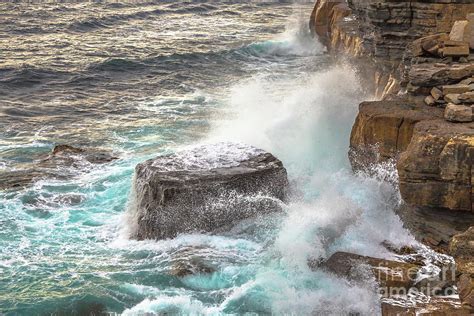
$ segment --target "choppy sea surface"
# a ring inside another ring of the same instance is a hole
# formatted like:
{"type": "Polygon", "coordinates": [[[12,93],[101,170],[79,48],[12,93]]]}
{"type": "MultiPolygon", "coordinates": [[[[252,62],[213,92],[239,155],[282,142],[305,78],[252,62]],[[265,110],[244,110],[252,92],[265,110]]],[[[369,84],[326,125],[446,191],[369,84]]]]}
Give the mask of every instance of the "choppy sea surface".
{"type": "Polygon", "coordinates": [[[372,315],[380,313],[377,291],[372,282],[354,283],[308,267],[307,260],[319,260],[341,250],[376,256],[390,256],[380,243],[386,239],[397,245],[415,242],[392,211],[398,202],[397,190],[386,180],[397,176],[392,168],[379,168],[377,178],[352,174],[347,158],[349,134],[360,101],[367,98],[350,66],[332,64],[323,47],[310,37],[307,23],[314,3],[254,2],[158,2],[154,3],[0,4],[0,182],[0,312],[7,315],[88,315],[94,312],[108,312],[126,315],[183,314],[244,314],[345,315],[349,313],[372,315]],[[292,186],[299,194],[284,207],[284,214],[270,215],[258,222],[243,222],[222,235],[193,234],[162,241],[138,241],[127,238],[128,204],[135,165],[146,159],[198,144],[237,140],[268,151],[284,161],[292,186]],[[119,158],[102,165],[79,159],[72,164],[41,165],[58,143],[102,151],[119,158]],[[213,268],[213,273],[178,276],[172,273],[177,264],[200,261],[213,268]]]}

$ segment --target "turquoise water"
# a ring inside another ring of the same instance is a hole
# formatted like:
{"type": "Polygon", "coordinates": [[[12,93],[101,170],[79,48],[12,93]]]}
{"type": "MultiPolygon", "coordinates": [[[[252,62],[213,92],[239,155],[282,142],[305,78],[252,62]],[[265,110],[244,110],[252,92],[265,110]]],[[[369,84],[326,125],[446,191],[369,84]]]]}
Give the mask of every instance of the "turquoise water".
{"type": "MultiPolygon", "coordinates": [[[[31,170],[59,143],[106,150],[120,159],[99,165],[81,161],[73,166],[55,166],[53,171],[47,170],[20,189],[5,188],[0,194],[0,312],[9,315],[88,315],[94,312],[111,312],[127,315],[160,314],[311,314],[344,315],[352,312],[370,315],[379,313],[378,295],[373,283],[352,283],[321,271],[310,271],[306,261],[325,257],[342,249],[368,255],[389,256],[380,243],[386,239],[398,244],[414,242],[392,211],[398,202],[397,190],[382,180],[352,174],[347,159],[348,138],[359,102],[368,97],[359,87],[357,76],[348,65],[331,65],[322,46],[309,36],[306,24],[313,4],[163,4],[140,5],[85,4],[32,6],[8,4],[2,5],[9,23],[2,25],[1,33],[11,44],[1,65],[0,97],[1,105],[0,170],[2,177],[15,177],[15,171],[31,170]],[[283,161],[297,196],[284,207],[285,214],[268,216],[257,221],[245,221],[221,235],[181,235],[172,240],[136,241],[128,238],[131,186],[135,165],[146,159],[193,145],[219,141],[241,141],[269,151],[283,161]],[[173,269],[184,262],[196,262],[211,267],[214,272],[180,277],[173,275],[173,269]]],[[[380,177],[397,177],[393,168],[379,168],[380,177]]]]}

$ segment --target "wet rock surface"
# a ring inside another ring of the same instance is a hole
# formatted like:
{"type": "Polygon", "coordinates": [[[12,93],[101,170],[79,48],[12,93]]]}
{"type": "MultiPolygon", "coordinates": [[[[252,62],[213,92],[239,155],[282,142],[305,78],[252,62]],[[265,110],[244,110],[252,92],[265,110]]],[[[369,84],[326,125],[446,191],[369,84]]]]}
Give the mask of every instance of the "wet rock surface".
{"type": "Polygon", "coordinates": [[[352,129],[350,140],[350,156],[352,165],[354,169],[359,170],[371,165],[390,159],[394,159],[402,152],[406,150],[411,141],[415,124],[424,120],[435,120],[442,117],[443,110],[437,109],[431,109],[419,103],[416,103],[405,100],[392,100],[388,101],[373,101],[360,103],[359,111],[352,129]]]}
{"type": "Polygon", "coordinates": [[[344,252],[337,252],[319,266],[340,276],[346,277],[353,280],[364,280],[375,279],[380,287],[392,288],[392,287],[409,289],[410,287],[414,286],[417,274],[420,267],[414,264],[383,259],[365,256],[344,252]]]}
{"type": "MultiPolygon", "coordinates": [[[[424,261],[407,262],[390,260],[365,256],[344,252],[337,252],[324,262],[317,266],[353,282],[368,282],[372,280],[376,282],[381,296],[381,315],[469,315],[469,311],[458,298],[446,296],[445,292],[454,293],[455,276],[451,267],[440,263],[441,272],[437,275],[423,277],[424,269],[424,261]]],[[[412,248],[402,247],[404,250],[408,250],[408,257],[417,255],[412,248]]]]}
{"type": "Polygon", "coordinates": [[[414,303],[413,300],[404,299],[390,300],[386,300],[382,301],[382,316],[416,316],[420,315],[427,316],[467,316],[471,315],[469,310],[463,308],[458,299],[447,297],[433,297],[428,300],[414,303]]]}
{"type": "Polygon", "coordinates": [[[20,189],[31,184],[33,182],[40,179],[66,179],[77,174],[77,172],[86,172],[92,165],[109,163],[119,158],[109,152],[101,149],[91,148],[82,148],[69,145],[58,145],[53,148],[50,154],[33,163],[26,165],[24,169],[4,172],[0,173],[0,190],[7,189],[20,189]]]}
{"type": "Polygon", "coordinates": [[[137,225],[133,236],[139,239],[158,239],[171,238],[181,233],[198,232],[210,232],[244,219],[281,210],[280,203],[286,199],[288,187],[287,173],[281,162],[271,154],[247,145],[231,143],[210,144],[183,151],[170,155],[158,157],[137,165],[134,189],[136,194],[134,207],[132,211],[137,225]]]}
{"type": "Polygon", "coordinates": [[[405,204],[399,208],[398,213],[406,227],[409,228],[416,238],[437,251],[443,253],[447,253],[449,244],[451,240],[454,236],[463,232],[474,222],[474,213],[470,212],[464,212],[460,211],[456,212],[446,209],[410,206],[405,204]]]}

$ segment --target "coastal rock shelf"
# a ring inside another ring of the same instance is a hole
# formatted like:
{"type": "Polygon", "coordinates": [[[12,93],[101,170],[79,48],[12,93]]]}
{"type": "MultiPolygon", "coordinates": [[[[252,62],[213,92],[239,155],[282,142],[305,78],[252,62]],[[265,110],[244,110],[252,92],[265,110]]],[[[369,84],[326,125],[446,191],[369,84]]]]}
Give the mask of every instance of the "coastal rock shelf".
{"type": "Polygon", "coordinates": [[[436,306],[417,305],[413,306],[383,301],[382,315],[430,313],[434,308],[442,315],[461,315],[474,313],[474,272],[471,264],[474,260],[474,191],[473,187],[474,131],[474,2],[470,0],[425,0],[403,1],[375,0],[317,0],[310,21],[311,30],[325,46],[333,57],[348,59],[358,72],[362,85],[381,100],[364,102],[359,106],[359,112],[352,129],[349,156],[353,169],[370,174],[375,164],[390,161],[396,165],[399,178],[397,184],[404,202],[397,211],[406,226],[418,240],[438,251],[450,254],[455,258],[459,293],[458,303],[462,303],[463,311],[435,296],[429,298],[436,306]]]}
{"type": "Polygon", "coordinates": [[[236,143],[217,143],[193,148],[169,155],[160,156],[137,165],[134,187],[135,193],[135,201],[132,211],[136,226],[133,236],[139,239],[157,239],[172,238],[181,233],[200,232],[210,232],[227,227],[241,220],[281,210],[280,202],[286,199],[288,187],[287,173],[281,162],[270,153],[247,145],[236,143]]]}

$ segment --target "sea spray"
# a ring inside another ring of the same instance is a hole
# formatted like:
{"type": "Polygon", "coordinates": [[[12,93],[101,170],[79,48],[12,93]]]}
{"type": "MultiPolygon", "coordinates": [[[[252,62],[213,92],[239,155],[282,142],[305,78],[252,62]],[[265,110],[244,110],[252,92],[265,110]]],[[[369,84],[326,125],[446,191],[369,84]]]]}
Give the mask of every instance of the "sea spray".
{"type": "MultiPolygon", "coordinates": [[[[323,271],[311,271],[307,262],[323,260],[336,251],[343,250],[380,257],[389,256],[388,252],[381,244],[385,239],[398,245],[414,242],[392,210],[398,203],[397,190],[388,182],[362,174],[354,175],[348,170],[347,154],[349,130],[355,114],[357,101],[353,98],[362,98],[354,73],[347,67],[336,67],[303,79],[299,77],[281,80],[258,78],[235,87],[229,101],[233,112],[229,119],[217,122],[208,142],[227,139],[244,141],[255,146],[260,146],[278,155],[289,168],[293,182],[304,194],[289,203],[285,208],[287,215],[270,226],[265,226],[262,230],[274,232],[258,254],[257,264],[248,264],[241,262],[233,273],[244,270],[246,277],[238,282],[224,283],[218,279],[224,276],[218,272],[206,277],[197,275],[190,277],[201,281],[184,281],[188,285],[209,288],[205,281],[224,286],[213,291],[226,295],[223,301],[202,305],[184,296],[177,301],[188,302],[180,307],[174,296],[158,297],[146,300],[126,312],[132,313],[150,309],[156,312],[178,310],[183,313],[191,313],[197,309],[202,313],[231,313],[262,312],[310,314],[315,311],[330,314],[341,314],[355,312],[366,314],[377,314],[379,306],[378,297],[374,281],[369,279],[364,283],[354,284],[330,275],[323,271]],[[284,94],[278,88],[289,84],[293,89],[284,94]],[[333,94],[334,89],[340,89],[341,93],[333,94]]],[[[266,234],[258,229],[244,238],[254,239],[255,235],[266,234]]],[[[229,271],[227,266],[221,263],[219,271],[229,271]]],[[[380,173],[388,173],[382,167],[380,173]]],[[[219,236],[208,236],[211,240],[219,236]]]]}

